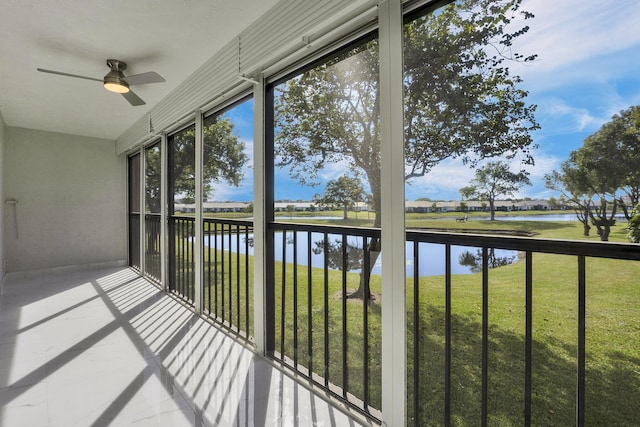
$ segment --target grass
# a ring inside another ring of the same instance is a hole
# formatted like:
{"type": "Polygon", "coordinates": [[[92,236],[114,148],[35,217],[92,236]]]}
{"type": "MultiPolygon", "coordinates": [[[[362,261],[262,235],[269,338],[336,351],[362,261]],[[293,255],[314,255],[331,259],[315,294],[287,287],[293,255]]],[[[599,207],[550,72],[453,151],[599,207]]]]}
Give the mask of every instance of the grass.
{"type": "MultiPolygon", "coordinates": [[[[276,350],[321,376],[360,399],[365,396],[363,321],[365,309],[369,324],[368,339],[369,364],[368,399],[370,406],[380,408],[381,300],[365,305],[361,301],[345,300],[341,297],[344,290],[357,288],[358,274],[329,271],[326,277],[321,269],[299,266],[294,277],[291,264],[275,263],[276,350]],[[346,314],[346,323],[341,322],[343,310],[346,314]],[[343,357],[346,361],[347,371],[343,371],[343,357]],[[346,329],[346,348],[342,338],[346,329]],[[325,366],[325,350],[329,360],[325,366]]],[[[640,267],[638,262],[589,258],[587,262],[587,397],[587,425],[639,425],[637,404],[640,400],[640,290],[637,285],[640,267]]],[[[577,323],[576,259],[572,257],[541,254],[533,254],[533,420],[536,425],[566,425],[575,423],[577,323]]],[[[525,295],[523,262],[491,270],[489,289],[489,425],[521,425],[523,416],[525,295]]],[[[413,408],[411,382],[409,386],[409,416],[413,417],[418,409],[419,425],[442,425],[444,418],[444,277],[434,276],[420,278],[419,325],[413,325],[413,287],[407,280],[407,302],[408,380],[412,378],[414,366],[413,352],[414,330],[419,338],[419,408],[413,408]]],[[[452,287],[452,343],[451,412],[453,425],[476,425],[480,417],[481,367],[481,278],[479,274],[454,276],[452,287]]],[[[471,217],[467,223],[457,223],[453,214],[449,220],[407,215],[407,227],[485,230],[489,233],[505,229],[534,232],[540,238],[598,240],[598,235],[583,238],[581,225],[576,222],[528,221],[481,221],[471,217]]],[[[624,224],[613,228],[610,240],[626,242],[624,224]]],[[[331,225],[367,225],[364,219],[349,218],[346,223],[341,220],[328,220],[331,225]]],[[[380,294],[380,276],[372,276],[371,291],[380,294]]],[[[225,283],[236,287],[233,270],[226,273],[225,283]]],[[[221,286],[212,292],[221,299],[221,286]]],[[[236,254],[231,254],[231,265],[236,266],[236,254]]],[[[241,262],[240,277],[244,278],[245,268],[241,262]]],[[[254,300],[249,292],[250,308],[254,300]]],[[[243,285],[239,296],[244,299],[243,285]]],[[[235,307],[234,300],[225,304],[235,307]]],[[[254,274],[250,271],[251,288],[254,274]]]]}

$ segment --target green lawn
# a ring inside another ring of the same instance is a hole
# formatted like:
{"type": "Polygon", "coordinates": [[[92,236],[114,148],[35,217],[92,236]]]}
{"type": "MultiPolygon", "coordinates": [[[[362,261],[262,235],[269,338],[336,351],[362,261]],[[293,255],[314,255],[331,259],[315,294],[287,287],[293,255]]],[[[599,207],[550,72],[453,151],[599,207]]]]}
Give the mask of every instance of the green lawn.
{"type": "MultiPolygon", "coordinates": [[[[306,266],[299,266],[295,282],[291,264],[275,263],[276,351],[283,349],[286,356],[322,376],[327,375],[331,383],[345,388],[360,400],[364,397],[364,359],[363,320],[365,308],[368,319],[369,385],[368,398],[373,407],[380,407],[380,319],[382,300],[378,299],[365,306],[362,301],[341,299],[343,288],[356,289],[359,276],[349,272],[343,277],[339,271],[330,271],[325,281],[323,269],[311,269],[311,284],[306,266]],[[343,309],[346,313],[346,337],[347,383],[343,383],[343,309]],[[311,320],[311,357],[309,353],[309,316],[311,320]],[[325,349],[329,358],[325,372],[325,349]],[[325,337],[325,312],[328,329],[325,337]],[[279,338],[284,329],[284,342],[279,338]]],[[[640,263],[590,258],[587,262],[587,425],[640,425],[637,405],[640,400],[640,291],[637,278],[640,274],[640,263]]],[[[577,262],[574,257],[533,254],[533,420],[536,425],[574,425],[576,384],[577,262]]],[[[494,425],[522,425],[524,378],[524,327],[525,323],[524,262],[491,270],[489,277],[489,424],[494,425]]],[[[457,425],[477,425],[480,415],[481,367],[481,274],[454,276],[452,286],[452,424],[457,425]]],[[[444,359],[444,277],[437,276],[420,278],[419,329],[420,351],[419,378],[420,425],[443,425],[444,359]]],[[[449,220],[408,215],[407,227],[484,230],[490,232],[507,229],[532,232],[540,238],[598,240],[597,234],[584,239],[579,222],[519,221],[486,221],[470,218],[467,223],[457,223],[453,214],[449,220]]],[[[413,289],[407,280],[408,378],[413,376],[413,289]]],[[[627,241],[623,223],[613,228],[611,241],[627,241]]],[[[379,276],[372,276],[372,291],[379,295],[381,287],[379,276]]],[[[345,224],[367,225],[364,219],[349,218],[345,224]]],[[[330,224],[345,225],[342,220],[328,220],[330,224]]],[[[239,277],[245,277],[242,263],[239,277]]],[[[410,402],[409,412],[412,417],[414,408],[410,402]]],[[[234,253],[231,264],[236,265],[234,253]]]]}

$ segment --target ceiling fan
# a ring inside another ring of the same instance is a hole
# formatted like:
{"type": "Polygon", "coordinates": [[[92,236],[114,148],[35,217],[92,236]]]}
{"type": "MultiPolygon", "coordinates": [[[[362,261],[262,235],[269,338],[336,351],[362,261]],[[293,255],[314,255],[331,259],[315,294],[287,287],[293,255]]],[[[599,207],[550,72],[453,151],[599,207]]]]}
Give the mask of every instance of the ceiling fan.
{"type": "Polygon", "coordinates": [[[111,70],[101,79],[73,74],[45,69],[37,68],[38,71],[53,74],[102,82],[105,89],[113,92],[122,94],[127,101],[133,106],[137,106],[146,104],[143,100],[130,90],[129,86],[144,84],[165,82],[165,79],[155,72],[149,72],[127,76],[122,73],[127,67],[126,63],[122,61],[114,59],[109,59],[105,62],[111,70]]]}

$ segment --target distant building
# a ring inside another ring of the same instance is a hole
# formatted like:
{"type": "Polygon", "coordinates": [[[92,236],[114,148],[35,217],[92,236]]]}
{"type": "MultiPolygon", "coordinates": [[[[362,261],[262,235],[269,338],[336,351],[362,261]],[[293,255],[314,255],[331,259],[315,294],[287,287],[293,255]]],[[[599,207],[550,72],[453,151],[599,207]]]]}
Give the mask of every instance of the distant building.
{"type": "MultiPolygon", "coordinates": [[[[406,213],[437,213],[463,211],[474,212],[488,211],[489,207],[488,201],[405,201],[405,209],[406,213]]],[[[547,210],[551,208],[545,199],[516,201],[502,200],[495,200],[495,210],[500,211],[516,211],[547,210]]],[[[203,202],[203,212],[208,213],[243,212],[252,205],[247,202],[203,202]]],[[[288,206],[293,206],[294,212],[312,212],[318,210],[312,201],[279,201],[274,203],[274,212],[287,212],[288,206]]],[[[175,204],[175,212],[190,213],[195,213],[195,204],[175,204]]],[[[350,210],[360,212],[371,211],[370,205],[364,202],[359,202],[350,210]]]]}

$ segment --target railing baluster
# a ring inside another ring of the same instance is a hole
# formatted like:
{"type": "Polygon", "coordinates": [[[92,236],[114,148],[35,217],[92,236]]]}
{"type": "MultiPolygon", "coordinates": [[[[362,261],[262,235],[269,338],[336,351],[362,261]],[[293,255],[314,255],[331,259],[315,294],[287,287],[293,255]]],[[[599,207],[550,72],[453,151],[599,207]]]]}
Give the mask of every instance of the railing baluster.
{"type": "Polygon", "coordinates": [[[214,223],[214,228],[214,276],[213,280],[214,284],[214,316],[219,319],[219,303],[218,299],[219,291],[219,285],[218,262],[218,235],[219,237],[218,228],[218,223],[214,223]]]}
{"type": "Polygon", "coordinates": [[[182,223],[184,232],[182,241],[184,246],[186,255],[183,259],[184,263],[183,272],[183,277],[181,295],[182,293],[183,298],[187,298],[187,289],[189,278],[189,264],[191,256],[190,252],[189,237],[189,230],[187,222],[183,219],[182,223]]]}
{"type": "Polygon", "coordinates": [[[342,362],[343,386],[342,388],[344,397],[346,398],[348,389],[348,368],[347,363],[348,345],[347,340],[348,336],[347,331],[347,287],[346,289],[347,281],[348,255],[347,248],[347,238],[345,234],[342,234],[342,362]]]}
{"type": "Polygon", "coordinates": [[[313,291],[312,286],[312,232],[307,230],[307,282],[308,286],[307,293],[307,310],[308,314],[307,319],[308,341],[308,365],[309,377],[313,379],[313,318],[312,311],[313,307],[312,298],[313,291]]]}
{"type": "Polygon", "coordinates": [[[280,357],[283,361],[285,357],[285,328],[286,314],[285,310],[286,306],[286,258],[286,230],[282,234],[282,275],[281,298],[281,342],[280,357]]]}
{"type": "Polygon", "coordinates": [[[245,227],[245,257],[244,255],[245,263],[245,296],[244,300],[245,304],[245,329],[247,334],[247,338],[251,335],[250,326],[249,314],[250,308],[249,304],[250,282],[249,259],[249,227],[247,224],[245,227]]]}
{"type": "Polygon", "coordinates": [[[488,314],[489,308],[489,285],[488,274],[489,270],[488,261],[488,249],[485,245],[482,249],[482,375],[481,408],[481,426],[487,427],[488,411],[488,334],[489,318],[488,314]]]}
{"type": "Polygon", "coordinates": [[[195,302],[195,267],[196,263],[195,256],[196,253],[195,248],[196,243],[195,238],[196,234],[195,225],[195,219],[190,221],[190,229],[191,235],[190,244],[191,248],[190,267],[189,293],[189,299],[192,303],[195,302]]]}
{"type": "Polygon", "coordinates": [[[221,272],[220,279],[220,317],[223,323],[226,321],[225,298],[225,288],[227,283],[225,274],[226,270],[225,265],[225,227],[224,222],[221,226],[221,231],[220,240],[221,244],[220,251],[220,268],[221,272]]]}
{"type": "Polygon", "coordinates": [[[525,255],[526,287],[526,298],[525,338],[525,381],[524,406],[525,426],[531,426],[532,384],[532,330],[533,308],[533,301],[532,297],[533,293],[532,251],[526,251],[525,255]]]}
{"type": "Polygon", "coordinates": [[[229,305],[228,322],[231,327],[233,320],[233,267],[232,252],[233,248],[232,241],[232,226],[230,223],[228,226],[227,238],[228,236],[228,270],[229,270],[228,274],[229,278],[228,283],[229,305]]]}
{"type": "Polygon", "coordinates": [[[186,230],[186,225],[184,220],[180,220],[180,230],[181,254],[181,279],[179,283],[179,294],[184,298],[185,292],[186,272],[186,268],[188,260],[188,246],[185,238],[186,230]]]}
{"type": "Polygon", "coordinates": [[[241,256],[240,251],[240,230],[239,226],[235,226],[236,246],[236,309],[237,325],[238,331],[240,330],[241,320],[241,312],[240,308],[241,306],[240,302],[241,288],[241,277],[240,260],[241,256]]]}
{"type": "Polygon", "coordinates": [[[419,389],[420,379],[419,370],[421,365],[420,360],[420,330],[419,326],[420,318],[420,292],[419,283],[420,279],[419,258],[419,243],[417,240],[413,242],[413,261],[414,265],[413,272],[413,331],[413,393],[412,397],[413,407],[413,426],[418,427],[419,425],[420,414],[419,407],[419,389]]]}
{"type": "MultiPolygon", "coordinates": [[[[212,287],[211,273],[211,223],[207,221],[207,228],[208,244],[209,242],[207,253],[208,253],[207,262],[207,300],[209,314],[211,314],[211,285],[212,287]]],[[[215,233],[212,238],[215,240],[215,233]]]]}
{"type": "Polygon", "coordinates": [[[369,405],[369,321],[368,312],[369,308],[370,278],[370,253],[368,249],[368,238],[364,235],[362,239],[363,263],[363,267],[364,279],[363,313],[363,387],[363,404],[366,409],[369,405]]]}
{"type": "Polygon", "coordinates": [[[297,278],[298,270],[297,253],[298,249],[297,244],[297,231],[294,231],[293,234],[293,331],[294,337],[293,335],[294,346],[293,350],[294,354],[294,366],[297,370],[298,362],[298,320],[297,322],[298,314],[298,283],[297,278]]]}
{"type": "Polygon", "coordinates": [[[585,425],[585,404],[586,400],[585,395],[585,375],[586,353],[586,263],[585,256],[580,255],[578,258],[578,318],[577,361],[577,377],[576,426],[581,427],[585,425]]]}
{"type": "Polygon", "coordinates": [[[445,389],[444,404],[444,426],[450,426],[451,398],[451,387],[450,383],[451,375],[451,278],[451,245],[447,243],[445,246],[445,338],[444,385],[445,389]]]}
{"type": "MultiPolygon", "coordinates": [[[[330,361],[329,354],[329,302],[328,285],[329,287],[328,278],[328,257],[325,255],[323,269],[324,267],[324,345],[324,386],[328,388],[329,382],[329,365],[330,361]]],[[[328,233],[324,233],[323,246],[324,254],[327,254],[329,248],[328,233]]]]}
{"type": "Polygon", "coordinates": [[[181,259],[180,268],[180,279],[178,282],[178,293],[182,296],[184,296],[185,268],[185,264],[187,253],[185,256],[186,248],[185,250],[184,227],[184,221],[179,220],[179,227],[180,237],[179,235],[180,241],[180,261],[181,259]]]}

